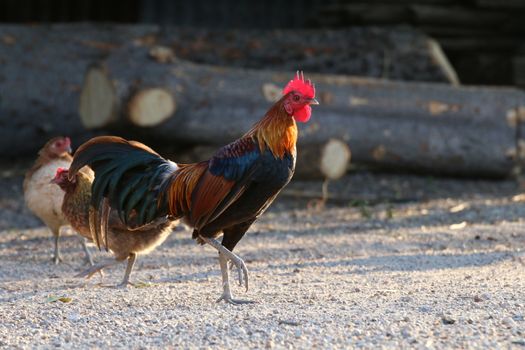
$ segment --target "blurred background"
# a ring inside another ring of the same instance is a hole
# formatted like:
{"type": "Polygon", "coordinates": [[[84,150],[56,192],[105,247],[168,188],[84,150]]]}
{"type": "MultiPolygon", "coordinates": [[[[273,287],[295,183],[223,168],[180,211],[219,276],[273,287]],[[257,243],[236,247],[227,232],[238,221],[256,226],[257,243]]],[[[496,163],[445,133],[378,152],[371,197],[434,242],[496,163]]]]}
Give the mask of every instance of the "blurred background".
{"type": "Polygon", "coordinates": [[[182,27],[217,29],[254,29],[345,28],[355,26],[407,26],[437,40],[454,67],[462,83],[466,84],[517,85],[522,87],[525,83],[525,50],[523,38],[525,31],[525,2],[518,0],[377,0],[367,1],[335,0],[296,0],[284,2],[276,0],[260,2],[224,0],[220,1],[207,0],[185,1],[155,0],[117,0],[109,2],[101,0],[81,0],[73,2],[64,0],[3,0],[0,4],[0,22],[6,23],[103,22],[155,24],[182,27]]]}
{"type": "Polygon", "coordinates": [[[3,0],[0,4],[0,157],[7,160],[33,155],[46,140],[55,135],[71,135],[75,146],[94,135],[111,133],[142,140],[169,155],[176,154],[178,159],[193,161],[209,156],[215,148],[238,137],[261,116],[296,70],[303,70],[316,82],[321,103],[311,123],[303,127],[299,144],[309,162],[320,160],[314,169],[303,169],[300,156],[298,177],[311,178],[331,177],[322,168],[324,153],[337,154],[344,148],[340,168],[353,166],[442,175],[497,178],[520,175],[525,151],[522,128],[525,117],[525,99],[521,89],[525,83],[525,3],[518,0],[404,0],[392,1],[306,0],[253,2],[226,0],[220,1],[118,0],[109,2],[98,0],[3,0]],[[327,151],[328,142],[334,139],[341,144],[327,151]]]}

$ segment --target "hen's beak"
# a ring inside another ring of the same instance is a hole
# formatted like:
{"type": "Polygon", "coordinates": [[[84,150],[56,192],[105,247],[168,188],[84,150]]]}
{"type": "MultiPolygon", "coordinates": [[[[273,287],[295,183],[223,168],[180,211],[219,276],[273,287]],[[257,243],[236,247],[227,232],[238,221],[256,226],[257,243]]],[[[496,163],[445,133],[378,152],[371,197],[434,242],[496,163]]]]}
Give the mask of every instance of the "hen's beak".
{"type": "Polygon", "coordinates": [[[49,183],[52,184],[58,184],[57,180],[55,179],[57,178],[53,178],[52,181],[51,179],[49,183]]]}
{"type": "Polygon", "coordinates": [[[311,99],[309,104],[312,105],[319,105],[319,102],[314,98],[312,99],[311,99]]]}
{"type": "Polygon", "coordinates": [[[68,145],[67,152],[71,154],[72,153],[72,149],[70,145],[69,147],[68,145]]]}

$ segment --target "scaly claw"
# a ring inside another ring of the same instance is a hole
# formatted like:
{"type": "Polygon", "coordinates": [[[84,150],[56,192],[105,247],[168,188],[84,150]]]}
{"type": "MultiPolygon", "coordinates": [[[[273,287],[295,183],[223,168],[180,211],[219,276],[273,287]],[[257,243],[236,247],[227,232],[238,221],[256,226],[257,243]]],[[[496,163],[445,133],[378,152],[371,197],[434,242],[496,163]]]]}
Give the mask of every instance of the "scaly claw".
{"type": "Polygon", "coordinates": [[[244,261],[234,253],[229,250],[216,240],[200,236],[203,241],[212,246],[219,252],[219,261],[223,283],[222,282],[223,292],[217,302],[223,300],[228,303],[235,305],[253,303],[252,301],[246,300],[239,300],[233,299],[230,288],[229,279],[229,269],[233,266],[237,267],[239,283],[242,287],[243,281],[247,292],[249,287],[248,278],[248,270],[244,261]]]}
{"type": "Polygon", "coordinates": [[[239,257],[235,255],[234,257],[228,257],[230,260],[231,264],[237,266],[239,286],[243,286],[243,280],[244,282],[246,290],[247,292],[249,287],[248,276],[248,270],[244,261],[239,257]]]}
{"type": "Polygon", "coordinates": [[[246,292],[248,289],[248,282],[247,277],[248,273],[247,268],[244,262],[241,258],[239,258],[240,262],[235,262],[233,258],[232,259],[228,258],[229,259],[228,264],[229,266],[229,270],[232,271],[236,268],[237,268],[238,276],[239,286],[242,286],[243,278],[243,273],[245,277],[246,275],[246,292]]]}
{"type": "MultiPolygon", "coordinates": [[[[229,270],[232,271],[236,268],[237,268],[238,273],[239,285],[242,286],[242,282],[243,278],[242,274],[244,270],[245,269],[246,269],[246,272],[245,272],[247,275],[247,269],[243,260],[241,260],[244,267],[243,269],[240,269],[239,266],[236,265],[233,260],[229,260],[228,265],[229,263],[229,270]]],[[[248,290],[248,287],[246,287],[246,290],[248,290]]]]}

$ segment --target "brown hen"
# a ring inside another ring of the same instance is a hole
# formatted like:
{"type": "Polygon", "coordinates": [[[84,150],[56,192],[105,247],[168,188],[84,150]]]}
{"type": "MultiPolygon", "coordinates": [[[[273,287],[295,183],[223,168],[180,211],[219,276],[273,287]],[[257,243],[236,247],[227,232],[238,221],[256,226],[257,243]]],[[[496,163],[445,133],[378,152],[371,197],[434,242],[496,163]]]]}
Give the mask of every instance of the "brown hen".
{"type": "MultiPolygon", "coordinates": [[[[129,283],[129,277],[138,254],[147,254],[164,242],[177,222],[165,218],[159,219],[133,230],[129,229],[120,219],[116,211],[111,211],[105,224],[107,228],[107,248],[113,252],[115,258],[102,261],[76,276],[90,278],[90,277],[105,268],[127,260],[127,266],[124,278],[118,287],[126,287],[129,283]]],[[[90,225],[90,215],[93,215],[91,204],[93,178],[81,172],[77,173],[72,179],[68,179],[68,170],[59,168],[53,181],[65,192],[62,208],[62,212],[73,228],[81,235],[89,240],[93,239],[93,229],[90,225]]]]}

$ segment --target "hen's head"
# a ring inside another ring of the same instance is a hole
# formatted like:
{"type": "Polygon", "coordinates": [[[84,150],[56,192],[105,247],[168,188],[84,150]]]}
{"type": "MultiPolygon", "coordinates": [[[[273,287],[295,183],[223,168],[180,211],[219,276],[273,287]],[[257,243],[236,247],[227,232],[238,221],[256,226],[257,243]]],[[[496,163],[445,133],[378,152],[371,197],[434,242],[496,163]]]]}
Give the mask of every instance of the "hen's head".
{"type": "Polygon", "coordinates": [[[310,119],[311,113],[311,109],[310,105],[315,105],[319,104],[315,97],[315,86],[309,79],[305,80],[302,72],[297,72],[296,77],[287,84],[283,91],[284,98],[283,103],[286,112],[296,120],[300,122],[306,122],[310,119]]]}
{"type": "Polygon", "coordinates": [[[71,153],[71,142],[69,137],[64,137],[60,136],[51,139],[46,143],[41,152],[51,158],[56,158],[64,156],[69,153],[71,153]]]}
{"type": "Polygon", "coordinates": [[[64,168],[58,168],[56,172],[55,176],[51,181],[51,183],[57,184],[60,188],[67,192],[67,190],[74,186],[75,180],[71,180],[68,178],[69,170],[64,168]]]}

